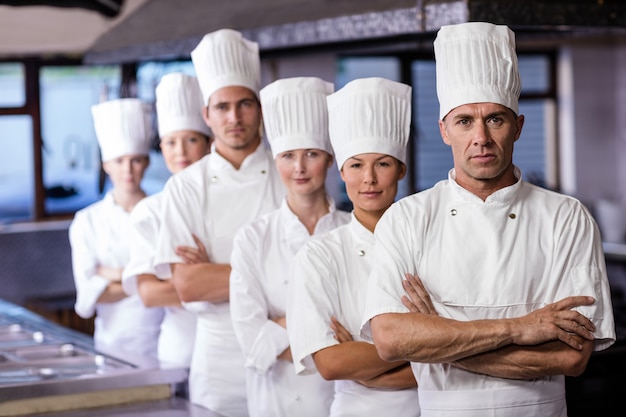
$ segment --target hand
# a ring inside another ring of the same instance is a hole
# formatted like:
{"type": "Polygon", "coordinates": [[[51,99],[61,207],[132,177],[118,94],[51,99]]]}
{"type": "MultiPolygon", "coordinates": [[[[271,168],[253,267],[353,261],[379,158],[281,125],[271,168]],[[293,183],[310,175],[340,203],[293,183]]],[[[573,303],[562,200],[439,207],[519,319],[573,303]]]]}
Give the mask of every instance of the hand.
{"type": "Polygon", "coordinates": [[[122,278],[123,268],[117,268],[102,266],[98,266],[96,270],[96,274],[101,276],[113,282],[120,282],[122,278]]]}
{"type": "Polygon", "coordinates": [[[286,321],[286,317],[284,316],[282,317],[270,319],[282,327],[286,329],[287,327],[286,321]]]}
{"type": "Polygon", "coordinates": [[[331,317],[331,328],[334,332],[334,338],[340,343],[348,342],[353,341],[352,335],[350,333],[335,317],[331,317]]]}
{"type": "Polygon", "coordinates": [[[192,234],[193,239],[197,246],[197,248],[193,247],[183,246],[178,246],[176,249],[176,254],[181,257],[186,264],[209,263],[209,257],[205,247],[200,239],[194,234],[192,234]]]}
{"type": "Polygon", "coordinates": [[[517,326],[513,334],[513,343],[520,345],[533,345],[557,339],[578,350],[582,350],[582,344],[577,336],[590,340],[594,340],[595,325],[586,317],[572,309],[576,307],[590,305],[596,301],[593,297],[583,296],[571,296],[534,311],[524,316],[510,320],[517,326]]]}
{"type": "Polygon", "coordinates": [[[407,294],[402,296],[401,299],[404,305],[412,312],[419,312],[425,314],[429,314],[438,315],[435,309],[429,294],[428,293],[417,275],[406,273],[405,275],[406,279],[403,282],[403,287],[407,294]]]}

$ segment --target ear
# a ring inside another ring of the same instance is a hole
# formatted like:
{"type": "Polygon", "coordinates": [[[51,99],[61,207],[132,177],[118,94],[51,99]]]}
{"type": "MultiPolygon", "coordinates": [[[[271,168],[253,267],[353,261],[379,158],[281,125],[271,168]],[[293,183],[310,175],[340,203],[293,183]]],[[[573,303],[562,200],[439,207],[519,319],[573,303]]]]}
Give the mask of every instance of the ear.
{"type": "Polygon", "coordinates": [[[517,130],[514,139],[514,141],[516,141],[520,138],[525,119],[524,115],[519,115],[518,117],[517,115],[516,124],[517,130]]]}
{"type": "Polygon", "coordinates": [[[334,156],[332,154],[328,154],[327,163],[327,169],[331,168],[334,162],[334,156]]]}
{"type": "Polygon", "coordinates": [[[405,164],[399,161],[398,162],[400,166],[400,170],[399,174],[398,179],[401,180],[405,177],[407,172],[407,168],[405,164]]]}
{"type": "Polygon", "coordinates": [[[444,120],[439,120],[438,124],[439,124],[440,135],[441,135],[443,141],[446,145],[450,146],[450,142],[447,133],[445,122],[444,120]]]}
{"type": "Polygon", "coordinates": [[[209,109],[208,104],[207,106],[203,106],[201,111],[202,113],[202,117],[206,125],[210,128],[209,115],[209,109]]]}

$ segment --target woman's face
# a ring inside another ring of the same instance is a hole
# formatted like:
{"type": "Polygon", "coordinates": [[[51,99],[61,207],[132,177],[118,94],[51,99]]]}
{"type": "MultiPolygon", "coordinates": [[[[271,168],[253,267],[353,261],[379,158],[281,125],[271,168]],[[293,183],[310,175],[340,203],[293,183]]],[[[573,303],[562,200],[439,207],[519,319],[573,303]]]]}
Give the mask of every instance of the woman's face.
{"type": "Polygon", "coordinates": [[[286,187],[289,194],[312,194],[321,190],[324,190],[327,171],[332,164],[333,160],[332,156],[326,152],[318,149],[296,149],[283,152],[277,155],[275,159],[275,163],[280,175],[282,181],[286,187]]]}
{"type": "Polygon", "coordinates": [[[145,155],[126,155],[109,160],[103,163],[103,169],[108,175],[115,189],[131,192],[135,192],[141,189],[141,184],[145,171],[149,165],[149,157],[145,155]]]}
{"type": "Polygon", "coordinates": [[[179,130],[163,136],[160,142],[160,147],[168,170],[173,174],[177,173],[206,155],[210,150],[210,143],[207,137],[200,133],[192,130],[179,130]]]}
{"type": "Polygon", "coordinates": [[[352,203],[355,213],[358,217],[359,212],[381,214],[394,202],[398,188],[398,183],[404,176],[406,172],[405,165],[392,156],[376,153],[368,153],[354,156],[348,159],[343,165],[341,172],[341,177],[345,183],[348,196],[352,203]]]}

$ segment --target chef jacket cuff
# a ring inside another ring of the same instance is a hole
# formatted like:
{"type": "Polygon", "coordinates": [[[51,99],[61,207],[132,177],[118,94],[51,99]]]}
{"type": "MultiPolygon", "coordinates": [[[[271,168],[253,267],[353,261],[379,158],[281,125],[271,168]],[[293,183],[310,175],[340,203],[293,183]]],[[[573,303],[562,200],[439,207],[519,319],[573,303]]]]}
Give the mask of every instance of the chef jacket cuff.
{"type": "Polygon", "coordinates": [[[76,313],[82,318],[87,319],[93,316],[95,313],[97,301],[100,296],[106,289],[110,282],[108,279],[99,275],[93,275],[87,282],[83,282],[80,286],[77,286],[77,290],[75,308],[76,313]]]}
{"type": "Polygon", "coordinates": [[[266,373],[276,362],[279,355],[289,347],[289,340],[287,330],[272,320],[268,320],[262,327],[246,359],[246,366],[254,368],[258,373],[266,373]]]}

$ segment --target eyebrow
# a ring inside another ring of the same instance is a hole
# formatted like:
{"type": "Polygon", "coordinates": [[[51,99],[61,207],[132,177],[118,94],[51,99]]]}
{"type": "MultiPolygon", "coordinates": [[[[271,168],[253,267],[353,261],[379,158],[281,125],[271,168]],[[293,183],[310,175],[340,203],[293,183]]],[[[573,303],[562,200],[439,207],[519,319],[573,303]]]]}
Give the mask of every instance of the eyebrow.
{"type": "MultiPolygon", "coordinates": [[[[488,113],[485,117],[485,119],[489,119],[497,116],[501,116],[506,115],[507,110],[499,110],[492,112],[488,113]]],[[[462,119],[472,119],[476,118],[473,114],[465,113],[461,113],[456,115],[452,118],[455,120],[462,119]]]]}

